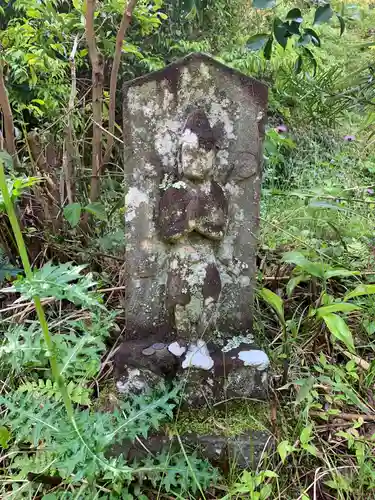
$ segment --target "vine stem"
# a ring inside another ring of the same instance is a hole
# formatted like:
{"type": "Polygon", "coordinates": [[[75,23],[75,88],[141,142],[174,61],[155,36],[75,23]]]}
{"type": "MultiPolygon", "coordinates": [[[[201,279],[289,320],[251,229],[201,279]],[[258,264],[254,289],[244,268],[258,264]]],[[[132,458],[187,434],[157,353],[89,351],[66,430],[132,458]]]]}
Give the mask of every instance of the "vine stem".
{"type": "MultiPolygon", "coordinates": [[[[39,297],[34,295],[33,300],[44,338],[47,347],[52,374],[58,386],[64,402],[69,418],[74,420],[73,406],[66,387],[63,377],[61,376],[57,361],[55,346],[50,333],[43,306],[39,297]]],[[[0,160],[0,188],[6,210],[17,245],[25,273],[27,278],[32,279],[33,275],[25,244],[11,198],[9,194],[3,163],[0,160]]]]}
{"type": "MultiPolygon", "coordinates": [[[[56,382],[60,391],[67,414],[80,440],[91,456],[92,456],[105,468],[115,472],[133,472],[136,470],[129,467],[119,469],[106,462],[100,457],[93,452],[85,441],[77,425],[74,415],[74,410],[64,379],[60,371],[57,360],[55,345],[49,330],[48,324],[40,298],[34,295],[33,300],[37,314],[48,350],[50,364],[53,378],[56,382]]],[[[20,227],[8,189],[3,163],[0,159],[0,190],[15,239],[24,269],[27,278],[32,279],[33,275],[25,244],[20,227]]]]}

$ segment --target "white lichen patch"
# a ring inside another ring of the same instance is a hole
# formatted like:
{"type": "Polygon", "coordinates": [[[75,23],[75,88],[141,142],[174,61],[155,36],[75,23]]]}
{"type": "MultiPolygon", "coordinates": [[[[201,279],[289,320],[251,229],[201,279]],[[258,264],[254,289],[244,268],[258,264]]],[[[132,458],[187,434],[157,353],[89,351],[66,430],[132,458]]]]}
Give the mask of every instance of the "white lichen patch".
{"type": "Polygon", "coordinates": [[[168,347],[168,351],[172,353],[173,355],[177,357],[181,357],[186,351],[186,347],[182,346],[176,341],[176,342],[171,343],[168,347]]]}
{"type": "Polygon", "coordinates": [[[185,358],[182,364],[182,368],[185,369],[191,367],[199,368],[206,370],[211,370],[214,365],[214,362],[210,355],[205,342],[202,340],[198,340],[196,344],[194,343],[190,344],[185,358]]]}
{"type": "Polygon", "coordinates": [[[268,356],[264,351],[260,350],[251,350],[247,351],[242,351],[238,353],[238,358],[243,361],[245,366],[251,366],[261,371],[266,370],[268,367],[270,362],[268,356]]]}
{"type": "Polygon", "coordinates": [[[145,381],[140,377],[140,370],[133,368],[129,368],[127,377],[124,377],[117,381],[116,386],[118,391],[122,394],[131,394],[137,391],[141,391],[145,389],[146,385],[145,381]]]}
{"type": "Polygon", "coordinates": [[[239,347],[242,344],[253,344],[254,342],[254,338],[252,334],[247,334],[249,335],[243,336],[241,335],[232,337],[222,349],[222,352],[228,352],[239,347]]]}
{"type": "Polygon", "coordinates": [[[185,129],[180,139],[180,144],[184,144],[189,145],[195,148],[199,148],[199,140],[197,134],[193,133],[190,129],[185,129]]]}
{"type": "Polygon", "coordinates": [[[228,182],[224,187],[225,191],[232,197],[238,197],[242,195],[243,193],[243,189],[237,184],[233,182],[228,182]]]}
{"type": "Polygon", "coordinates": [[[228,100],[225,100],[221,102],[212,101],[209,113],[209,117],[210,123],[216,124],[217,123],[221,123],[223,126],[225,134],[225,138],[229,141],[229,140],[236,139],[234,132],[234,124],[233,119],[227,109],[226,109],[230,104],[228,100]]]}
{"type": "Polygon", "coordinates": [[[211,75],[209,65],[208,67],[205,63],[201,62],[199,68],[199,70],[202,76],[206,82],[212,78],[211,75]]]}
{"type": "Polygon", "coordinates": [[[156,134],[155,139],[154,145],[163,165],[169,167],[173,167],[175,163],[176,159],[177,150],[176,139],[174,135],[169,131],[162,128],[158,126],[158,130],[156,134]]]}
{"type": "Polygon", "coordinates": [[[179,181],[175,182],[172,186],[173,188],[178,189],[186,189],[188,188],[187,184],[183,181],[179,181]]]}
{"type": "Polygon", "coordinates": [[[249,276],[240,276],[239,278],[239,282],[241,287],[246,287],[250,285],[251,281],[249,276]]]}
{"type": "Polygon", "coordinates": [[[149,204],[149,199],[148,194],[139,190],[138,188],[134,187],[130,187],[126,195],[125,199],[126,213],[125,217],[126,221],[130,221],[134,219],[137,214],[137,210],[142,203],[149,204]]]}

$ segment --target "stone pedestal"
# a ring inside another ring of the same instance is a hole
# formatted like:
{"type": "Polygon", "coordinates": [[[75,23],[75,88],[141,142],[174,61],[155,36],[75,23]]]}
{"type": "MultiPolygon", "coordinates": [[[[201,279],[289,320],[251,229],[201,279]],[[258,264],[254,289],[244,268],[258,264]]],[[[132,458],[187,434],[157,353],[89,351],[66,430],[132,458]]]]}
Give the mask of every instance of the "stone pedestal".
{"type": "Polygon", "coordinates": [[[255,280],[256,238],[258,228],[263,129],[266,114],[267,88],[261,83],[226,66],[204,54],[193,54],[159,71],[126,83],[124,90],[124,123],[126,207],[126,338],[115,359],[115,374],[118,391],[127,394],[139,392],[165,381],[178,379],[185,384],[185,404],[199,406],[210,405],[229,397],[266,398],[268,359],[264,352],[257,349],[252,334],[253,297],[255,280]]]}

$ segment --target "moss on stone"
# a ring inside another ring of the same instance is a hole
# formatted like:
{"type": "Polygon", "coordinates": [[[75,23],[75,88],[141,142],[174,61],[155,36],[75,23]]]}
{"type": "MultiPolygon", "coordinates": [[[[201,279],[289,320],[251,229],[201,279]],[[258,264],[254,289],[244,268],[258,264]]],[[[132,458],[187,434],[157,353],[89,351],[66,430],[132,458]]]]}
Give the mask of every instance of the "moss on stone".
{"type": "Polygon", "coordinates": [[[119,400],[118,396],[119,396],[118,392],[116,389],[115,383],[113,379],[106,381],[100,388],[100,392],[97,399],[92,406],[93,410],[101,412],[109,412],[114,410],[117,405],[119,400]]]}
{"type": "Polygon", "coordinates": [[[250,430],[268,430],[269,426],[269,404],[264,402],[249,402],[243,401],[241,402],[231,403],[219,408],[208,409],[206,410],[198,409],[181,412],[172,431],[181,435],[190,432],[196,433],[201,435],[210,434],[218,434],[228,436],[235,436],[250,430]]]}

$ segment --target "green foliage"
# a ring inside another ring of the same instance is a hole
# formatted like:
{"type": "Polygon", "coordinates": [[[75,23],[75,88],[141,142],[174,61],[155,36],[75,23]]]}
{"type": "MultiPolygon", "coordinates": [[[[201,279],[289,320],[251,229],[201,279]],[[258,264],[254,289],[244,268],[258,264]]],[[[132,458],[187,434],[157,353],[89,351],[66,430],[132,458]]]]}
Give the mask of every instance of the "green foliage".
{"type": "Polygon", "coordinates": [[[137,476],[141,479],[145,473],[155,485],[160,486],[169,491],[172,486],[174,490],[185,491],[190,488],[196,490],[190,471],[192,470],[203,486],[207,487],[215,477],[215,472],[209,464],[193,456],[189,457],[189,467],[183,456],[162,454],[154,458],[149,457],[140,464],[128,465],[121,456],[117,458],[105,458],[106,452],[110,450],[112,445],[126,439],[134,440],[138,436],[146,437],[152,429],[158,430],[163,420],[171,417],[177,395],[177,391],[153,396],[139,396],[130,401],[119,403],[119,407],[111,413],[92,412],[84,410],[76,410],[76,424],[85,441],[81,441],[64,410],[58,403],[51,404],[45,397],[37,393],[29,394],[18,391],[0,399],[1,403],[6,408],[6,412],[2,417],[10,431],[12,438],[12,451],[17,450],[17,443],[30,442],[33,447],[31,459],[20,454],[13,459],[10,466],[21,480],[30,472],[54,475],[58,473],[61,477],[72,477],[73,484],[84,477],[91,481],[101,478],[102,483],[109,485],[113,484],[115,490],[119,487],[129,485],[137,476]],[[37,447],[41,439],[45,444],[44,448],[37,447]],[[85,443],[89,443],[89,449],[85,443]]]}
{"type": "Polygon", "coordinates": [[[342,341],[345,345],[351,352],[355,351],[354,343],[352,335],[344,319],[336,314],[330,313],[326,313],[321,315],[327,327],[334,337],[338,340],[342,341]]]}
{"type": "Polygon", "coordinates": [[[53,297],[59,300],[67,300],[77,305],[81,305],[86,308],[101,307],[99,296],[93,293],[88,293],[97,284],[92,278],[91,272],[85,275],[81,274],[86,266],[75,266],[70,263],[61,264],[56,266],[49,262],[41,268],[33,272],[32,278],[20,277],[14,282],[14,287],[16,291],[22,294],[24,300],[29,300],[36,296],[42,298],[49,298],[53,297]]]}
{"type": "Polygon", "coordinates": [[[67,205],[64,209],[64,216],[72,228],[78,225],[80,220],[82,211],[88,213],[92,215],[96,218],[102,221],[107,221],[107,215],[105,207],[102,203],[98,202],[94,202],[82,207],[80,203],[74,203],[67,205]]]}
{"type": "MultiPolygon", "coordinates": [[[[297,74],[301,72],[304,66],[312,66],[314,76],[317,69],[317,62],[313,53],[307,46],[309,45],[317,47],[321,47],[321,42],[317,33],[311,28],[303,26],[306,17],[308,17],[308,12],[304,15],[299,8],[294,7],[286,15],[284,21],[276,15],[273,19],[272,32],[267,34],[254,34],[247,42],[247,48],[250,50],[258,50],[263,49],[263,54],[266,60],[270,59],[272,55],[272,47],[274,43],[278,44],[285,50],[290,39],[294,41],[294,48],[297,54],[297,59],[294,65],[295,70],[297,74]]],[[[334,12],[329,3],[316,8],[313,25],[318,25],[328,23],[333,16],[334,12]]],[[[270,9],[275,7],[275,2],[272,0],[254,0],[253,7],[260,9],[270,9]]],[[[337,13],[340,24],[340,35],[344,33],[345,25],[343,17],[337,13]]]]}
{"type": "Polygon", "coordinates": [[[285,324],[284,312],[284,308],[282,299],[276,294],[272,292],[272,291],[265,288],[264,288],[259,291],[259,293],[260,297],[271,307],[273,308],[277,315],[280,321],[284,324],[285,324]]]}
{"type": "MultiPolygon", "coordinates": [[[[14,202],[19,199],[24,191],[33,186],[41,181],[41,179],[36,177],[12,177],[7,180],[8,191],[12,202],[14,202]]],[[[0,192],[0,213],[5,211],[5,207],[3,198],[0,192]]]]}
{"type": "MultiPolygon", "coordinates": [[[[18,391],[22,393],[28,393],[33,394],[36,398],[40,398],[44,397],[48,399],[54,399],[61,402],[62,398],[58,385],[55,381],[54,383],[49,379],[46,380],[40,379],[36,382],[32,381],[23,384],[19,386],[18,391]]],[[[86,406],[90,406],[90,398],[92,391],[79,385],[77,385],[71,380],[67,385],[68,393],[73,403],[75,403],[86,406]]]]}
{"type": "Polygon", "coordinates": [[[245,495],[253,500],[267,500],[274,491],[275,482],[277,482],[278,475],[276,472],[269,470],[263,470],[259,472],[244,471],[240,477],[238,482],[235,483],[230,494],[225,496],[222,500],[226,500],[232,498],[232,495],[245,495]]]}

